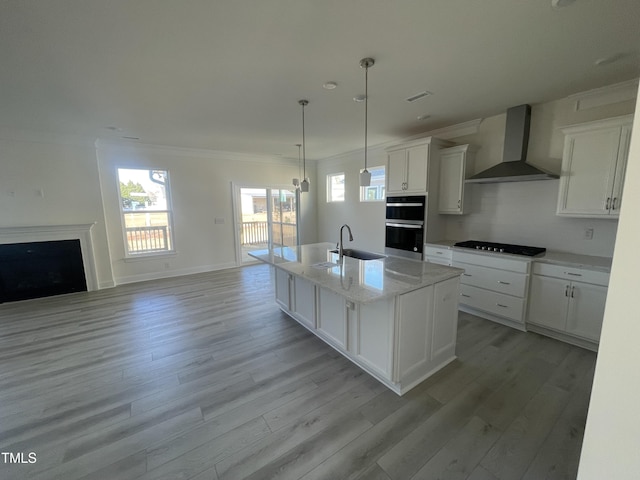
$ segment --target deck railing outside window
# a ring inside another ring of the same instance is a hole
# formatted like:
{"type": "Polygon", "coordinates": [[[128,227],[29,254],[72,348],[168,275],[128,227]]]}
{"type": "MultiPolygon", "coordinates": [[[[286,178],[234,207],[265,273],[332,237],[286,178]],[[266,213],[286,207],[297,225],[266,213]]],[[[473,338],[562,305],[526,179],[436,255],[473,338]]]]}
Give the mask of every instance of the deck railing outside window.
{"type": "Polygon", "coordinates": [[[153,226],[149,227],[129,227],[125,229],[128,246],[129,253],[167,251],[169,248],[167,230],[167,226],[153,226]]]}

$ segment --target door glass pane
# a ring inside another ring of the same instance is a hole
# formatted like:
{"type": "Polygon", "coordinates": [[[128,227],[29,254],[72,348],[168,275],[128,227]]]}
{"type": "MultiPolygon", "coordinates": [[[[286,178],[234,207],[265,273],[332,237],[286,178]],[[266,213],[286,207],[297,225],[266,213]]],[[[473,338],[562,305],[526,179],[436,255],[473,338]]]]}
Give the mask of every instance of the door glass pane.
{"type": "Polygon", "coordinates": [[[240,188],[241,211],[240,246],[242,253],[242,263],[256,261],[247,255],[249,251],[269,248],[270,244],[276,247],[297,245],[297,203],[295,190],[263,188],[240,188]]]}

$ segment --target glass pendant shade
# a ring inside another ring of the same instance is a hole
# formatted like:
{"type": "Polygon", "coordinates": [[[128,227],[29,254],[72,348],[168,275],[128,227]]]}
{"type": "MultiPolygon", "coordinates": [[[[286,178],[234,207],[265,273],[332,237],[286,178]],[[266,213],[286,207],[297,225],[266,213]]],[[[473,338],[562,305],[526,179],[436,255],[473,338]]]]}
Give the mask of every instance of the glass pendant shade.
{"type": "Polygon", "coordinates": [[[300,184],[300,188],[301,192],[309,192],[309,187],[310,185],[309,178],[305,178],[300,184]]]}
{"type": "Polygon", "coordinates": [[[370,172],[366,169],[360,173],[360,186],[366,187],[371,185],[371,172],[370,172]]]}

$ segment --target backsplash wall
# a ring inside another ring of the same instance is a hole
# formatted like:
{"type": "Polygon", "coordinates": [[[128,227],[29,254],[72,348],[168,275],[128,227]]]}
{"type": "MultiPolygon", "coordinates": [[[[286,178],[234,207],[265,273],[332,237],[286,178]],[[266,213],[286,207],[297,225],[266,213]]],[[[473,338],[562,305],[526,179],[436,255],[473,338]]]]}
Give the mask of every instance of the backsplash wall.
{"type": "Polygon", "coordinates": [[[544,247],[553,250],[589,255],[611,257],[613,253],[618,220],[568,218],[555,215],[559,180],[538,181],[467,185],[467,194],[471,194],[472,213],[459,217],[450,216],[447,222],[447,237],[454,240],[470,240],[470,239],[544,247]],[[593,229],[593,238],[589,240],[585,238],[585,229],[593,229]]]}

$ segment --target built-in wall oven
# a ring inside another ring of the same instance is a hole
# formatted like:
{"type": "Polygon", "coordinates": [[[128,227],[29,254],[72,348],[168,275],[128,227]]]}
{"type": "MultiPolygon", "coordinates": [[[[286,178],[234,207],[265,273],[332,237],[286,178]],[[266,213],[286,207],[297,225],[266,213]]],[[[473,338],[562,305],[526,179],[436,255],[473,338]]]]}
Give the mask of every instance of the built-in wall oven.
{"type": "Polygon", "coordinates": [[[417,259],[422,259],[424,236],[424,228],[426,205],[426,196],[396,196],[387,198],[386,204],[385,237],[385,253],[417,259]]]}

